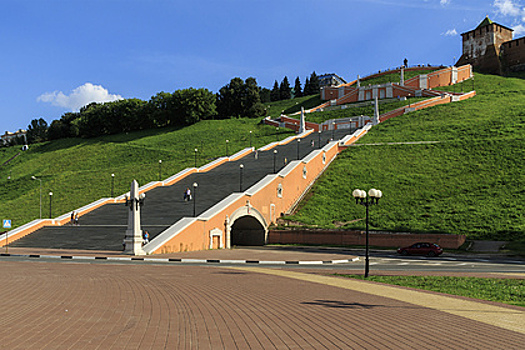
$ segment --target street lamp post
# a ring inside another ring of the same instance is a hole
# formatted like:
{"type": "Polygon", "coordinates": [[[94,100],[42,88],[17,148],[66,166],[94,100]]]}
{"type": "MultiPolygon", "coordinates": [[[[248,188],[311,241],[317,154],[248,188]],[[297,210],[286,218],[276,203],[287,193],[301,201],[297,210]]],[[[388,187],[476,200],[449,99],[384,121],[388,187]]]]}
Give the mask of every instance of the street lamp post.
{"type": "Polygon", "coordinates": [[[195,154],[194,160],[195,158],[194,166],[196,169],[197,165],[197,154],[198,150],[196,147],[194,150],[194,156],[195,154]]]}
{"type": "Polygon", "coordinates": [[[193,185],[193,217],[197,216],[196,215],[196,191],[198,186],[197,182],[194,182],[193,185]]]}
{"type": "Polygon", "coordinates": [[[115,175],[113,172],[111,175],[111,198],[115,197],[114,196],[114,181],[115,175]]]}
{"type": "Polygon", "coordinates": [[[159,181],[161,181],[161,174],[162,160],[159,160],[159,181]]]}
{"type": "Polygon", "coordinates": [[[335,128],[335,122],[332,122],[332,140],[334,140],[335,128]]]}
{"type": "Polygon", "coordinates": [[[50,191],[49,194],[49,217],[51,220],[52,216],[52,200],[53,192],[50,191]]]}
{"type": "Polygon", "coordinates": [[[243,173],[244,165],[242,164],[241,163],[239,167],[240,171],[240,192],[244,191],[243,190],[243,173]]]}
{"type": "Polygon", "coordinates": [[[320,150],[321,146],[321,131],[319,128],[318,133],[318,147],[320,150]]]}
{"type": "Polygon", "coordinates": [[[300,158],[300,143],[301,139],[298,138],[297,141],[297,160],[301,159],[300,158]]]}
{"type": "Polygon", "coordinates": [[[250,129],[249,133],[250,143],[250,149],[252,146],[252,132],[250,129]]]}
{"type": "Polygon", "coordinates": [[[226,140],[226,156],[230,155],[229,154],[229,146],[228,148],[229,144],[229,140],[226,140]]]}
{"type": "Polygon", "coordinates": [[[279,135],[278,137],[279,131],[279,127],[276,127],[276,141],[280,140],[279,139],[279,135]]]}
{"type": "Polygon", "coordinates": [[[353,197],[356,199],[356,204],[364,205],[366,208],[366,237],[365,260],[365,278],[369,277],[369,207],[372,205],[378,205],[379,200],[382,196],[382,191],[374,189],[370,189],[368,193],[370,199],[368,199],[365,191],[357,189],[352,192],[353,197]]]}
{"type": "Polygon", "coordinates": [[[40,219],[42,219],[42,180],[38,178],[37,178],[34,176],[30,177],[34,180],[38,180],[40,183],[40,206],[39,204],[40,212],[40,219]]]}
{"type": "Polygon", "coordinates": [[[279,151],[275,150],[273,152],[273,172],[275,175],[276,171],[276,157],[278,152],[279,151]]]}

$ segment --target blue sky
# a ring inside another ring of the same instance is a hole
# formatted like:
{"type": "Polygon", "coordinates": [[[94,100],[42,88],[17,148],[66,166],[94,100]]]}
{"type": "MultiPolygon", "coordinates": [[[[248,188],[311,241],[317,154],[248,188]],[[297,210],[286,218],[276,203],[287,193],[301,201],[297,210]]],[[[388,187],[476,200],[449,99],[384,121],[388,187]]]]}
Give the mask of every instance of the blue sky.
{"type": "Polygon", "coordinates": [[[291,82],[299,75],[301,82],[315,70],[317,74],[334,72],[349,80],[391,67],[399,66],[406,56],[410,65],[431,63],[449,65],[461,55],[461,33],[473,29],[488,15],[494,21],[515,29],[515,38],[525,34],[525,0],[226,0],[179,1],[175,0],[0,0],[0,133],[27,127],[31,120],[42,117],[49,122],[92,101],[107,101],[119,98],[138,98],[146,100],[160,91],[170,91],[190,87],[205,87],[215,92],[233,77],[255,77],[261,86],[272,87],[274,80],[281,81],[286,74],[291,82]]]}

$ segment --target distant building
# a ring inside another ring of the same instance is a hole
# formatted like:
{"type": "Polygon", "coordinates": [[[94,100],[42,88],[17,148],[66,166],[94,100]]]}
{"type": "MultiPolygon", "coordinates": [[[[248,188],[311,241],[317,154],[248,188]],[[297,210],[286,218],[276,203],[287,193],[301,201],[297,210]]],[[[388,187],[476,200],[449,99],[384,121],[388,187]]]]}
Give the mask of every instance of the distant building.
{"type": "Polygon", "coordinates": [[[4,145],[12,143],[10,142],[19,138],[23,138],[24,139],[24,143],[27,143],[27,139],[26,137],[27,131],[25,130],[20,129],[19,131],[13,132],[6,131],[5,134],[0,136],[3,144],[4,145]]]}
{"type": "Polygon", "coordinates": [[[458,66],[471,64],[477,71],[494,74],[505,74],[514,71],[525,70],[525,37],[519,38],[513,40],[513,30],[507,27],[491,21],[487,16],[475,29],[461,34],[463,43],[462,44],[463,51],[462,55],[456,64],[458,66]]]}
{"type": "Polygon", "coordinates": [[[319,85],[320,87],[331,86],[336,86],[347,83],[343,78],[333,73],[329,74],[325,74],[318,77],[319,79],[319,85]]]}

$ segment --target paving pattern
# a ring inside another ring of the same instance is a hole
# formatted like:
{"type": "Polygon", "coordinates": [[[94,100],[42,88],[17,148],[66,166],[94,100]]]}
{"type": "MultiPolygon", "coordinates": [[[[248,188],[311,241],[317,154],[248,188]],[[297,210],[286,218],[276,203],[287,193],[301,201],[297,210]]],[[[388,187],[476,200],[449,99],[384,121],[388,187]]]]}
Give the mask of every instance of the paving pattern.
{"type": "MultiPolygon", "coordinates": [[[[0,311],[0,348],[7,349],[482,349],[523,349],[525,334],[409,302],[374,294],[374,285],[361,281],[362,291],[347,289],[317,281],[302,280],[242,269],[214,267],[124,265],[24,262],[4,262],[0,271],[0,311]]],[[[503,307],[511,314],[523,313],[523,308],[503,307]]]]}
{"type": "MultiPolygon", "coordinates": [[[[171,186],[158,187],[147,192],[145,204],[141,211],[143,229],[148,231],[153,238],[183,217],[193,217],[193,202],[183,201],[183,194],[188,186],[193,192],[192,183],[198,183],[195,203],[197,216],[232,193],[240,191],[240,164],[244,164],[243,177],[243,190],[247,189],[269,174],[274,172],[274,158],[273,149],[269,151],[259,152],[257,160],[252,153],[239,160],[225,163],[207,172],[192,174],[171,186]]],[[[128,210],[123,204],[109,204],[99,208],[81,217],[79,226],[46,227],[9,244],[13,247],[31,247],[65,249],[111,250],[116,251],[122,250],[122,243],[126,230],[128,210]]],[[[285,164],[285,160],[289,162],[297,159],[299,148],[299,158],[303,158],[314,150],[318,149],[319,136],[316,132],[302,139],[300,143],[293,141],[287,145],[277,146],[276,169],[277,173],[285,164]],[[315,145],[311,145],[312,140],[315,145]]],[[[347,129],[340,129],[333,134],[334,139],[340,139],[355,130],[347,129]]],[[[332,137],[332,132],[328,131],[321,134],[321,143],[323,147],[332,137]]]]}

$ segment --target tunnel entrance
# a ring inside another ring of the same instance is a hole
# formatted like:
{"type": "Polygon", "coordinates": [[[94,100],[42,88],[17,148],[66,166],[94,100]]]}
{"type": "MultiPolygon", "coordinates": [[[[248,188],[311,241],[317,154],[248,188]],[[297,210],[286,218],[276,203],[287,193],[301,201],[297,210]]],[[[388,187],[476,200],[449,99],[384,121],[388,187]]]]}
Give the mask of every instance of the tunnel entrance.
{"type": "Polygon", "coordinates": [[[235,220],[231,228],[231,234],[230,232],[232,246],[260,246],[265,245],[266,241],[266,230],[256,218],[250,215],[245,215],[235,220]]]}

